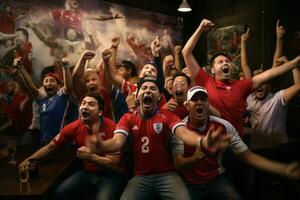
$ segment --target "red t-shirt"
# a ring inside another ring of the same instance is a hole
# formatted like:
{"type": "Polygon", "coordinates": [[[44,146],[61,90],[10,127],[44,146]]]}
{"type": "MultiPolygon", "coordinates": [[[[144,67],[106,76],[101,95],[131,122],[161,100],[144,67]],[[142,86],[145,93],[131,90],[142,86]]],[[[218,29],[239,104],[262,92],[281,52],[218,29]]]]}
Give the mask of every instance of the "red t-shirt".
{"type": "MultiPolygon", "coordinates": [[[[79,119],[64,127],[61,131],[52,141],[57,145],[65,144],[69,141],[74,140],[78,147],[85,146],[86,146],[86,142],[89,138],[88,132],[86,126],[82,123],[83,122],[79,119]]],[[[98,131],[104,133],[103,141],[113,137],[113,133],[115,129],[116,125],[113,121],[107,118],[103,118],[103,121],[98,131]]],[[[91,171],[98,171],[102,172],[107,170],[103,167],[99,166],[92,162],[87,160],[83,160],[83,163],[86,170],[91,171]]],[[[105,156],[105,154],[101,154],[100,156],[105,156]]]]}
{"type": "Polygon", "coordinates": [[[168,144],[170,135],[178,126],[184,125],[177,116],[170,112],[166,110],[157,111],[155,115],[148,119],[143,119],[138,110],[132,113],[126,113],[120,120],[115,131],[115,134],[123,134],[127,136],[131,137],[135,154],[135,164],[134,175],[146,175],[157,174],[172,171],[174,171],[174,167],[170,152],[168,149],[168,144]]]}
{"type": "Polygon", "coordinates": [[[216,80],[208,75],[203,69],[200,69],[198,74],[195,80],[196,85],[200,85],[206,88],[208,92],[209,100],[210,104],[217,109],[221,113],[221,117],[229,121],[237,130],[241,137],[243,136],[243,114],[246,108],[246,102],[247,96],[251,93],[252,85],[252,78],[242,80],[238,80],[230,82],[231,83],[226,83],[216,80]]]}
{"type": "MultiPolygon", "coordinates": [[[[217,154],[212,154],[208,152],[203,149],[205,156],[202,160],[200,160],[192,166],[188,168],[181,170],[181,172],[186,180],[190,183],[195,184],[205,183],[212,179],[220,174],[220,170],[223,169],[221,163],[220,165],[221,159],[220,154],[216,153],[217,154]]],[[[206,135],[206,134],[212,125],[214,125],[216,130],[219,126],[223,127],[223,129],[221,134],[226,134],[225,128],[224,125],[215,121],[209,121],[208,125],[207,126],[203,131],[200,131],[194,128],[188,123],[187,124],[187,125],[190,130],[194,130],[196,132],[200,135],[206,135]]],[[[189,146],[185,144],[184,145],[184,157],[189,157],[193,155],[197,147],[189,146]]]]}
{"type": "MultiPolygon", "coordinates": [[[[124,79],[123,80],[121,88],[122,93],[126,99],[126,97],[127,97],[129,93],[135,93],[137,90],[137,85],[134,84],[124,79]]],[[[164,106],[166,103],[166,99],[162,92],[161,94],[161,98],[159,106],[160,108],[164,106]]]]}

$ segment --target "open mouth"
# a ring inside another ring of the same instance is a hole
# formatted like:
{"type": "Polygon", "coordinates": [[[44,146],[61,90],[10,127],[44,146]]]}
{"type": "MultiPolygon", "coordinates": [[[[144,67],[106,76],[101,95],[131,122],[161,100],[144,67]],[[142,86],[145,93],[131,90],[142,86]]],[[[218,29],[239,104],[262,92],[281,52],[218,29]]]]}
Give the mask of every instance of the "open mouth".
{"type": "Polygon", "coordinates": [[[202,115],[204,110],[203,109],[202,107],[198,107],[196,108],[196,112],[198,115],[202,115]]]}
{"type": "Polygon", "coordinates": [[[176,96],[180,98],[181,97],[183,96],[183,91],[179,91],[177,89],[175,93],[176,95],[176,96]]]}
{"type": "Polygon", "coordinates": [[[259,93],[263,92],[263,88],[258,88],[256,91],[259,93]]]}
{"type": "Polygon", "coordinates": [[[89,89],[89,91],[93,93],[96,92],[96,87],[94,86],[90,86],[89,89]]]}
{"type": "Polygon", "coordinates": [[[81,114],[83,118],[88,118],[90,114],[88,113],[90,112],[84,111],[83,110],[81,114]]]}
{"type": "Polygon", "coordinates": [[[143,100],[143,104],[147,106],[149,106],[153,103],[151,102],[153,101],[151,96],[144,96],[143,100]]]}
{"type": "Polygon", "coordinates": [[[228,67],[227,65],[223,67],[223,70],[222,70],[225,75],[229,75],[229,65],[228,67]]]}
{"type": "Polygon", "coordinates": [[[46,92],[48,93],[52,93],[54,91],[53,88],[46,88],[46,92]]]}

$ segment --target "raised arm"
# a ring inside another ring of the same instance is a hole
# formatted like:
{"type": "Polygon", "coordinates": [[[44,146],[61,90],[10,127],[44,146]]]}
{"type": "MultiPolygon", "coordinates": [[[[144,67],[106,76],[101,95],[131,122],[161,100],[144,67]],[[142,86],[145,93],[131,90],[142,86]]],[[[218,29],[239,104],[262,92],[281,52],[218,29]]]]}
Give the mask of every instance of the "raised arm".
{"type": "Polygon", "coordinates": [[[107,49],[105,49],[102,53],[102,57],[103,61],[104,71],[105,75],[110,82],[114,85],[120,89],[121,89],[124,78],[117,74],[116,68],[112,64],[111,58],[113,54],[112,51],[117,49],[111,48],[107,49]]]}
{"type": "Polygon", "coordinates": [[[169,76],[169,73],[170,67],[173,63],[173,57],[172,55],[169,55],[165,56],[165,57],[163,61],[163,70],[164,76],[165,78],[169,76]]]}
{"type": "Polygon", "coordinates": [[[199,38],[203,32],[208,30],[212,28],[214,25],[212,22],[206,19],[203,19],[198,28],[187,42],[184,47],[182,51],[185,62],[187,67],[189,68],[192,78],[193,79],[195,78],[199,71],[201,66],[198,63],[195,58],[193,54],[193,51],[197,43],[199,38]]]}
{"type": "Polygon", "coordinates": [[[298,56],[292,60],[283,64],[278,67],[267,70],[253,77],[252,82],[252,89],[256,89],[268,81],[289,71],[299,66],[300,60],[300,55],[298,56]]]}
{"type": "Polygon", "coordinates": [[[272,67],[274,67],[278,66],[278,63],[276,62],[278,58],[280,58],[283,54],[283,37],[285,33],[285,31],[284,27],[279,25],[279,20],[277,20],[276,27],[276,47],[275,52],[273,58],[273,63],[272,67]]]}
{"type": "Polygon", "coordinates": [[[73,90],[73,84],[71,72],[70,73],[69,60],[66,58],[62,58],[61,65],[61,66],[63,70],[64,86],[64,90],[66,94],[72,94],[73,90]]]}
{"type": "Polygon", "coordinates": [[[244,74],[245,78],[249,78],[253,76],[252,75],[250,68],[248,64],[247,51],[247,42],[249,38],[250,34],[249,35],[250,28],[248,28],[246,32],[247,33],[242,34],[241,37],[241,67],[244,74]]]}
{"type": "Polygon", "coordinates": [[[34,99],[38,99],[39,97],[39,91],[35,84],[34,83],[32,79],[26,70],[23,66],[21,62],[21,57],[17,58],[15,58],[14,61],[13,65],[17,67],[18,71],[23,78],[22,79],[27,86],[30,91],[30,92],[33,96],[34,99]]]}
{"type": "Polygon", "coordinates": [[[162,47],[161,45],[159,36],[155,36],[157,37],[152,41],[151,46],[151,50],[152,54],[154,57],[154,62],[157,72],[157,79],[158,83],[161,88],[164,88],[164,78],[165,80],[163,68],[161,61],[160,55],[160,51],[162,47]]]}
{"type": "Polygon", "coordinates": [[[182,66],[180,62],[180,56],[182,48],[182,46],[178,45],[174,47],[174,67],[179,71],[181,71],[182,70],[182,66]]]}
{"type": "Polygon", "coordinates": [[[32,29],[36,36],[48,46],[54,48],[58,48],[59,46],[59,44],[53,40],[49,40],[43,32],[39,30],[39,29],[35,23],[32,23],[28,22],[27,25],[28,26],[32,29]]]}
{"type": "Polygon", "coordinates": [[[291,86],[286,89],[285,90],[283,94],[283,96],[285,103],[287,103],[296,95],[300,92],[300,69],[298,68],[296,68],[292,70],[294,81],[294,85],[291,86]]]}

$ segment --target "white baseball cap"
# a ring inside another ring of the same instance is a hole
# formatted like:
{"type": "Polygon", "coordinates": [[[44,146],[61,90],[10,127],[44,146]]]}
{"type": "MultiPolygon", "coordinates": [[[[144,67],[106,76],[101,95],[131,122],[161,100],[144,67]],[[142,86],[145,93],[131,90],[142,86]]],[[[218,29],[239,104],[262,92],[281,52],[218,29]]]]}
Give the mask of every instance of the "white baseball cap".
{"type": "Polygon", "coordinates": [[[191,88],[190,88],[187,93],[187,98],[186,100],[187,102],[190,101],[194,94],[197,94],[195,93],[200,92],[206,95],[207,96],[208,96],[208,92],[207,91],[204,87],[199,86],[195,86],[191,88]]]}

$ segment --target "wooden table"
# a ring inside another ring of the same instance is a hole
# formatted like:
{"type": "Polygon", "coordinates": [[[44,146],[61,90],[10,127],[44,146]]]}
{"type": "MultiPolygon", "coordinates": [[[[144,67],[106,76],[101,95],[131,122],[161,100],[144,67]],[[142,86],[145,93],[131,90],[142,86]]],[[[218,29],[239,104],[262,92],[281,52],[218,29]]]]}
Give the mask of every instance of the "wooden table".
{"type": "MultiPolygon", "coordinates": [[[[65,177],[64,175],[74,159],[74,151],[70,148],[62,148],[48,157],[38,162],[38,166],[39,174],[37,178],[30,178],[28,183],[20,183],[18,171],[17,166],[12,166],[8,164],[9,157],[0,161],[0,199],[40,199],[45,198],[54,187],[65,177]]],[[[21,161],[33,152],[33,150],[24,149],[22,152],[17,152],[16,160],[20,162],[21,161]]]]}

